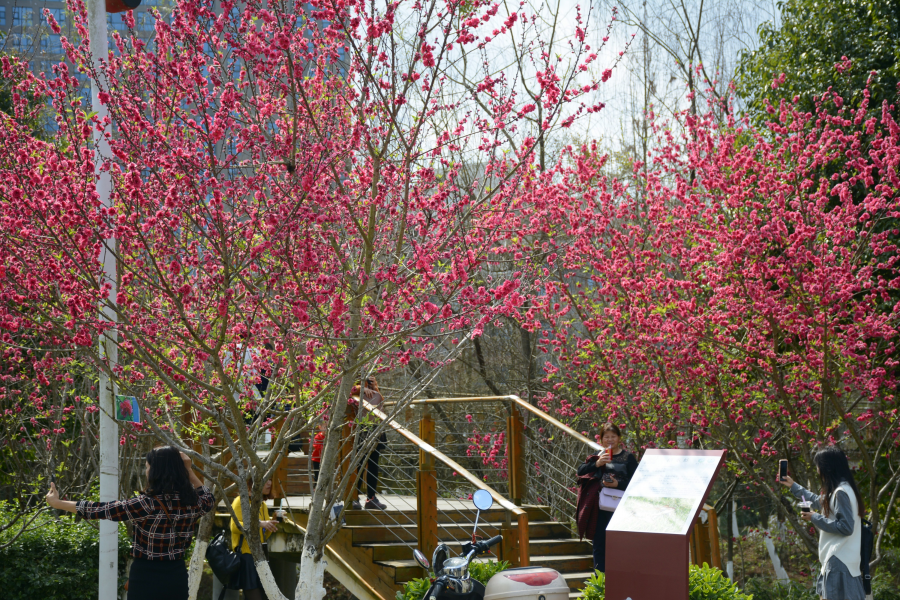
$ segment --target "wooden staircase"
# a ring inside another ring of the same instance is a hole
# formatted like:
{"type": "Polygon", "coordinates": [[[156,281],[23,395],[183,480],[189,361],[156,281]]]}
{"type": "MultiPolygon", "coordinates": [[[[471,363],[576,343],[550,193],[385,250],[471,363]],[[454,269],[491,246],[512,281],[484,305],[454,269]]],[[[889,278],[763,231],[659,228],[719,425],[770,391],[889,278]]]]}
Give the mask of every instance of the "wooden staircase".
{"type": "MultiPolygon", "coordinates": [[[[331,551],[339,555],[357,574],[375,588],[384,600],[391,600],[405,582],[425,575],[413,559],[412,550],[416,545],[416,515],[414,509],[400,510],[389,506],[388,511],[372,510],[349,510],[345,512],[345,524],[329,544],[331,551]]],[[[551,520],[544,506],[526,506],[529,519],[529,547],[532,565],[553,568],[561,573],[569,585],[571,598],[579,598],[581,589],[592,572],[592,545],[588,542],[575,539],[567,525],[551,520]]],[[[470,511],[438,512],[439,538],[450,547],[452,556],[460,553],[461,542],[471,537],[475,509],[470,511]]],[[[505,511],[500,508],[482,512],[479,522],[479,536],[499,535],[505,511]]],[[[291,518],[305,528],[309,512],[303,502],[308,503],[308,497],[287,498],[290,507],[291,518]]],[[[393,504],[394,497],[382,496],[383,501],[393,504]]],[[[478,560],[497,560],[496,555],[478,560]]]]}
{"type": "MultiPolygon", "coordinates": [[[[399,589],[406,581],[423,575],[422,569],[413,561],[411,546],[416,540],[416,516],[414,511],[347,511],[344,530],[350,532],[353,547],[366,554],[369,561],[383,570],[399,589]]],[[[550,519],[545,506],[526,506],[529,517],[529,547],[532,565],[553,568],[564,576],[571,590],[570,597],[578,597],[585,581],[592,573],[592,545],[588,542],[574,539],[568,526],[550,519]]],[[[449,546],[453,555],[460,553],[461,541],[471,537],[475,509],[467,512],[438,513],[440,540],[449,546]]],[[[500,508],[482,512],[479,522],[479,535],[490,536],[499,534],[505,511],[500,508]]],[[[492,556],[481,560],[497,559],[492,556]]]]}
{"type": "MultiPolygon", "coordinates": [[[[372,585],[385,600],[393,600],[395,593],[410,579],[425,576],[413,559],[411,549],[417,546],[416,503],[415,497],[379,495],[389,506],[387,510],[346,510],[345,524],[329,545],[332,551],[341,556],[358,575],[372,585]]],[[[574,537],[568,525],[552,520],[545,506],[524,506],[528,516],[530,565],[553,568],[563,575],[571,590],[570,598],[578,598],[584,582],[592,574],[592,545],[587,541],[580,541],[574,537]]],[[[282,485],[287,498],[282,503],[283,508],[291,507],[291,519],[303,527],[307,525],[309,496],[308,456],[292,452],[287,458],[275,489],[282,485]]],[[[466,509],[438,510],[438,538],[450,547],[452,556],[460,553],[461,542],[470,538],[476,510],[467,502],[455,502],[466,509]]],[[[479,518],[479,536],[488,537],[499,534],[507,511],[496,506],[490,510],[482,512],[479,518]]],[[[480,560],[497,559],[492,556],[480,560]]]]}

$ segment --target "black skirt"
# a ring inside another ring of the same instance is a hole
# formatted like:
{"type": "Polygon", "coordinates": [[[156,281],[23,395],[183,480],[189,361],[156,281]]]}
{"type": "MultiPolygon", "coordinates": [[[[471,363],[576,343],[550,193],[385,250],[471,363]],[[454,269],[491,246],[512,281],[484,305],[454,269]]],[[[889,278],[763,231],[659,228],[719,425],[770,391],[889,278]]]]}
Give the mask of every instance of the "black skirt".
{"type": "Polygon", "coordinates": [[[134,558],[129,574],[128,587],[128,600],[188,600],[188,575],[184,559],[172,560],[149,560],[141,558],[134,558]]]}

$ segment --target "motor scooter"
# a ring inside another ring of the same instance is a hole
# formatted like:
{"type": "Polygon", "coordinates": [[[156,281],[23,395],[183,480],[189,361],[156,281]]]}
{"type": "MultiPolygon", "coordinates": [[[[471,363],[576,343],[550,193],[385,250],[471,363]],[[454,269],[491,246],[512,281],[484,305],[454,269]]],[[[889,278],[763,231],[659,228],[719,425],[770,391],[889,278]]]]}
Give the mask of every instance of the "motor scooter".
{"type": "Polygon", "coordinates": [[[413,553],[417,563],[432,574],[432,583],[423,600],[568,600],[569,588],[561,574],[554,570],[544,567],[523,567],[505,570],[494,575],[486,586],[469,576],[469,566],[474,559],[487,553],[502,540],[501,534],[486,540],[476,540],[475,533],[481,511],[489,510],[493,504],[493,498],[487,490],[477,490],[472,497],[477,510],[472,540],[462,545],[460,556],[450,557],[450,548],[445,544],[439,544],[433,554],[431,564],[418,548],[413,553]]]}

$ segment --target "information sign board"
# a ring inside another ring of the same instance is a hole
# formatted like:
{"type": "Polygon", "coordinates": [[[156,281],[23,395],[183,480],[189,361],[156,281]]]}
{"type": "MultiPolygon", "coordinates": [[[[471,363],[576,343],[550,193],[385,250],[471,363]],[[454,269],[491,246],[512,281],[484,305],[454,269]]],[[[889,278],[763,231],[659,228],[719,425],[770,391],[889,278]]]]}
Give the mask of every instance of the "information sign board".
{"type": "Polygon", "coordinates": [[[676,534],[688,534],[719,466],[721,456],[683,454],[658,454],[648,451],[643,458],[606,530],[676,534]]]}
{"type": "Polygon", "coordinates": [[[693,450],[650,450],[645,452],[607,528],[606,545],[606,600],[688,600],[689,540],[690,533],[724,459],[725,451],[693,450]]]}

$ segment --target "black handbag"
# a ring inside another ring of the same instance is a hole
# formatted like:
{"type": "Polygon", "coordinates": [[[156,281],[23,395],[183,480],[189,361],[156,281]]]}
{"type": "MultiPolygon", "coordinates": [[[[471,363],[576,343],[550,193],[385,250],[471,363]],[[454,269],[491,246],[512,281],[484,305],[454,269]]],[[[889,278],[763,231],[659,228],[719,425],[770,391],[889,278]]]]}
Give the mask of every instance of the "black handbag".
{"type": "MultiPolygon", "coordinates": [[[[221,532],[215,536],[206,549],[206,559],[211,569],[215,575],[223,585],[223,591],[228,588],[232,578],[239,571],[241,564],[241,556],[240,552],[235,552],[231,549],[229,541],[226,539],[226,535],[231,536],[226,532],[221,532]]],[[[243,543],[243,535],[241,535],[237,545],[238,551],[243,543]]]]}
{"type": "Polygon", "coordinates": [[[862,573],[864,589],[866,595],[872,594],[870,567],[870,562],[874,547],[875,536],[869,521],[865,519],[861,519],[862,523],[861,532],[861,545],[860,566],[862,573]]]}

